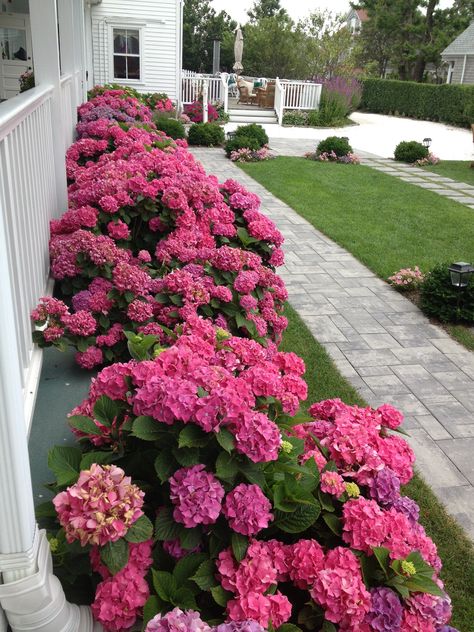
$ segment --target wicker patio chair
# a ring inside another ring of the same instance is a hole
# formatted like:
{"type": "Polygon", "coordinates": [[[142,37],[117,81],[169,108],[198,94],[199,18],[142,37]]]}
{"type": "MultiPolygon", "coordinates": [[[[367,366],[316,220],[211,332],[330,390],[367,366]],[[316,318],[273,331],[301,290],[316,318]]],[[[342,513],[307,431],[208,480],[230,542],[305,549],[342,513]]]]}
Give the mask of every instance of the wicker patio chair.
{"type": "Polygon", "coordinates": [[[257,89],[257,102],[259,107],[266,108],[274,108],[275,92],[275,83],[268,83],[266,89],[261,88],[257,89]]]}
{"type": "Polygon", "coordinates": [[[239,92],[239,96],[238,103],[242,103],[254,105],[257,99],[257,95],[250,92],[247,86],[241,84],[237,86],[239,92]]]}

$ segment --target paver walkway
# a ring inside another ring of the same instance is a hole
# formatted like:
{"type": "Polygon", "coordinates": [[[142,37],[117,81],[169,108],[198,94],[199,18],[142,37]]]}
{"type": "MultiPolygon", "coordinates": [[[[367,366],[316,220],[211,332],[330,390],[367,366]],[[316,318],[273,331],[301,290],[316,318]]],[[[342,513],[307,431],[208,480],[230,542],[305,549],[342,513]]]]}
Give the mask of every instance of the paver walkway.
{"type": "MultiPolygon", "coordinates": [[[[415,166],[397,162],[391,159],[385,159],[373,154],[355,149],[355,153],[361,158],[361,163],[389,175],[397,177],[404,181],[422,188],[431,190],[438,194],[466,205],[474,210],[474,186],[451,179],[415,166]]],[[[297,139],[276,139],[270,139],[270,145],[273,155],[301,157],[307,152],[315,150],[319,140],[297,139]]]]}
{"type": "Polygon", "coordinates": [[[303,218],[225,158],[222,149],[192,149],[208,172],[214,174],[222,181],[228,178],[236,179],[260,196],[263,210],[278,226],[285,238],[286,265],[278,270],[287,284],[290,303],[295,307],[317,340],[322,343],[341,372],[373,407],[388,401],[400,408],[406,416],[405,427],[410,434],[410,442],[416,453],[418,467],[448,509],[474,538],[474,355],[450,338],[442,329],[432,325],[416,306],[377,277],[350,254],[314,228],[303,218]]]}

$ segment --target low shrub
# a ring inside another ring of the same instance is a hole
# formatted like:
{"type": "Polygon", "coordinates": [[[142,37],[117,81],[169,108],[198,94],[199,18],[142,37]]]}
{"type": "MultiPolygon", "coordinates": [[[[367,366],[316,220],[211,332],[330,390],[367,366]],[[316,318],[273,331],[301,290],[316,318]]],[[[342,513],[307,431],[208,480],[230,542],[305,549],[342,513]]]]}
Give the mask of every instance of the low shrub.
{"type": "Polygon", "coordinates": [[[291,110],[284,113],[282,121],[283,125],[294,126],[308,126],[309,113],[305,111],[299,110],[291,110]]]}
{"type": "Polygon", "coordinates": [[[211,146],[216,146],[223,145],[225,140],[224,130],[218,124],[212,123],[195,123],[190,128],[188,132],[188,141],[190,145],[211,146]]]}
{"type": "Polygon", "coordinates": [[[438,264],[427,276],[421,287],[421,309],[429,316],[435,317],[444,322],[464,322],[474,324],[474,279],[472,275],[466,288],[460,289],[452,285],[451,280],[448,263],[438,264]]]}
{"type": "Polygon", "coordinates": [[[424,84],[415,82],[380,79],[364,79],[363,84],[363,89],[360,107],[365,110],[376,113],[391,114],[425,120],[440,121],[466,127],[470,125],[469,107],[474,101],[474,86],[470,86],[451,84],[424,84]]]}
{"type": "Polygon", "coordinates": [[[351,146],[346,138],[336,136],[332,136],[323,140],[318,144],[317,149],[317,154],[321,154],[325,153],[329,154],[332,152],[334,152],[338,158],[352,153],[353,151],[351,146]]]}
{"type": "Polygon", "coordinates": [[[419,160],[426,159],[429,154],[429,150],[419,142],[415,141],[401,141],[395,149],[394,156],[396,161],[410,163],[414,163],[419,160]]]}
{"type": "Polygon", "coordinates": [[[259,143],[259,147],[263,147],[263,146],[268,144],[269,139],[265,131],[262,126],[255,123],[237,127],[236,132],[235,130],[236,137],[243,137],[255,139],[259,143]]]}
{"type": "Polygon", "coordinates": [[[238,151],[242,149],[248,149],[254,151],[260,150],[261,146],[257,139],[251,137],[243,136],[238,136],[226,142],[225,147],[225,151],[228,158],[230,158],[232,153],[238,151]]]}
{"type": "Polygon", "coordinates": [[[320,124],[319,110],[312,110],[308,112],[308,126],[316,127],[321,125],[320,124]]]}
{"type": "Polygon", "coordinates": [[[186,138],[186,134],[184,126],[182,122],[173,118],[168,117],[160,115],[154,118],[154,123],[157,129],[162,131],[171,138],[176,139],[182,139],[186,138]]]}
{"type": "Polygon", "coordinates": [[[343,96],[336,92],[331,92],[323,89],[321,96],[320,107],[318,113],[318,126],[328,127],[337,125],[346,118],[349,113],[349,111],[343,96]]]}
{"type": "Polygon", "coordinates": [[[267,160],[273,157],[270,153],[267,145],[257,150],[252,150],[248,148],[242,148],[231,152],[230,157],[231,161],[236,162],[257,162],[267,160]]]}

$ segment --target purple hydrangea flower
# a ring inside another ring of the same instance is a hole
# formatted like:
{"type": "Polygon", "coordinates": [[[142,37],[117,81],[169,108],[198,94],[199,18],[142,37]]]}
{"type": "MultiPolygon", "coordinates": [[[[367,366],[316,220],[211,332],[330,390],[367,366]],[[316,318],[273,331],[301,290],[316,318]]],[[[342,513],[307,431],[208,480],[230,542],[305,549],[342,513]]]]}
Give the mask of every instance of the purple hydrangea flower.
{"type": "Polygon", "coordinates": [[[246,621],[225,623],[220,625],[215,628],[214,632],[265,632],[264,628],[261,627],[260,624],[255,621],[251,620],[246,621]]]}
{"type": "Polygon", "coordinates": [[[87,290],[82,290],[73,296],[72,301],[72,305],[75,312],[83,310],[88,311],[89,309],[89,300],[91,296],[91,292],[87,290]]]}
{"type": "Polygon", "coordinates": [[[410,498],[406,496],[401,496],[394,501],[391,507],[396,510],[406,515],[410,522],[414,523],[418,522],[420,511],[419,507],[415,501],[410,498]]]}
{"type": "Polygon", "coordinates": [[[211,628],[206,623],[201,620],[199,613],[192,610],[184,612],[180,608],[175,608],[163,616],[160,614],[156,615],[147,625],[146,632],[211,632],[211,628]]]}
{"type": "Polygon", "coordinates": [[[437,628],[436,631],[437,632],[459,632],[459,630],[455,628],[448,625],[444,625],[442,626],[437,628]]]}
{"type": "Polygon", "coordinates": [[[371,589],[372,604],[371,609],[367,615],[366,620],[371,626],[372,629],[378,632],[395,632],[399,630],[402,621],[403,609],[399,599],[394,591],[385,587],[371,589]]]}
{"type": "Polygon", "coordinates": [[[400,495],[400,480],[390,468],[386,467],[378,472],[375,476],[369,483],[370,493],[371,497],[381,504],[384,505],[392,505],[400,495]]]}

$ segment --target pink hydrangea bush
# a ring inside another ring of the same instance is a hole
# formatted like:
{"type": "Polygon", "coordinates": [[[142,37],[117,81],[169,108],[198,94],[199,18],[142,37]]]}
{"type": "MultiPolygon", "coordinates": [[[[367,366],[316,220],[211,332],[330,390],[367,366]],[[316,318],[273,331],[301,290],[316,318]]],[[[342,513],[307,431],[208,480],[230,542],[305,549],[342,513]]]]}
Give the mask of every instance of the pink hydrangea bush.
{"type": "Polygon", "coordinates": [[[413,474],[414,453],[398,433],[404,416],[388,403],[376,409],[348,406],[336,398],[311,405],[308,416],[297,412],[307,393],[302,359],[277,347],[285,323],[281,311],[286,289],[273,268],[282,262],[281,234],[258,210],[258,199],[233,180],[218,186],[178,143],[162,146],[152,130],[141,127],[142,109],[134,110],[130,95],[109,95],[107,90],[96,94],[94,108],[84,108],[88,135],[71,158],[70,210],[52,227],[52,268],[67,297],[66,301],[45,297],[32,315],[44,329],[36,334],[42,344],[74,344],[83,366],[92,367],[121,353],[124,361],[103,368],[92,381],[88,397],[72,411],[68,421],[80,446],[53,448],[47,463],[56,476],[54,506],[57,518],[50,526],[49,538],[61,578],[67,586],[79,580],[88,587],[94,617],[109,631],[131,630],[141,618],[147,632],[271,632],[288,623],[292,632],[324,629],[339,632],[447,632],[452,609],[440,578],[441,563],[435,545],[418,522],[419,507],[401,492],[413,474]],[[115,108],[140,122],[123,128],[93,109],[115,108]],[[257,341],[253,337],[246,322],[254,322],[257,341]]]}
{"type": "MultiPolygon", "coordinates": [[[[203,123],[203,104],[201,99],[192,103],[188,104],[184,106],[184,114],[187,115],[192,123],[203,123]]],[[[209,103],[208,106],[208,122],[214,122],[219,118],[219,114],[217,110],[213,105],[209,103]]]]}
{"type": "Polygon", "coordinates": [[[230,155],[230,160],[233,162],[255,162],[267,160],[271,159],[273,157],[270,152],[269,147],[265,145],[261,148],[257,150],[252,150],[248,148],[243,148],[236,150],[232,151],[230,155]]]}
{"type": "Polygon", "coordinates": [[[417,265],[414,269],[408,268],[403,268],[388,278],[388,282],[396,289],[400,291],[407,291],[416,289],[423,283],[425,276],[417,265]]]}
{"type": "Polygon", "coordinates": [[[325,162],[336,162],[344,164],[360,164],[360,158],[355,154],[350,152],[342,156],[338,156],[333,150],[329,152],[309,152],[305,154],[305,158],[316,161],[325,162]]]}

